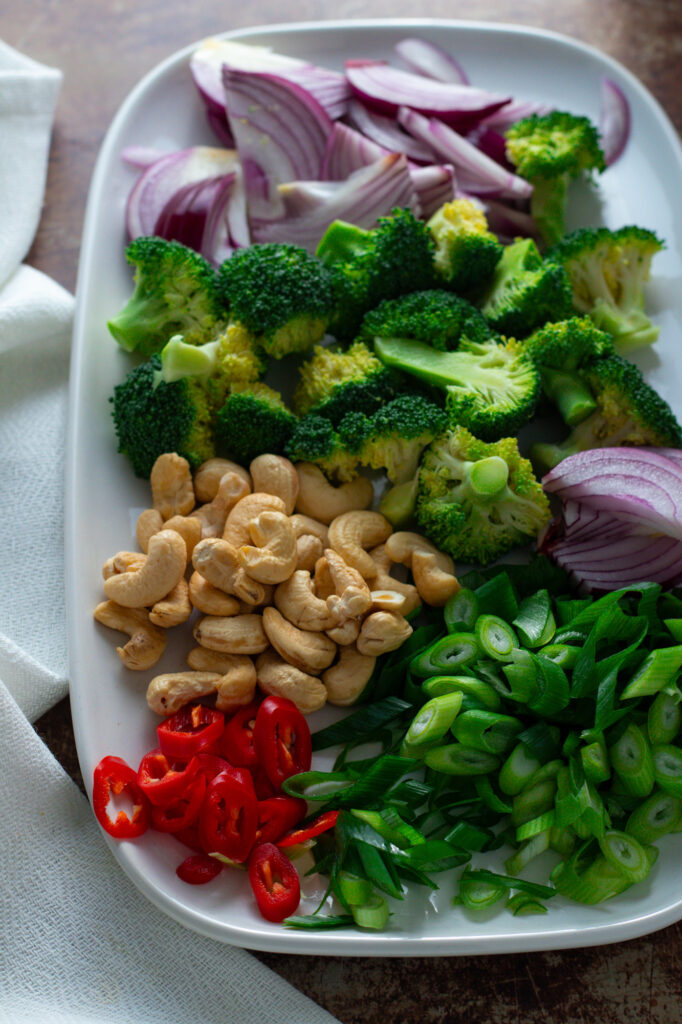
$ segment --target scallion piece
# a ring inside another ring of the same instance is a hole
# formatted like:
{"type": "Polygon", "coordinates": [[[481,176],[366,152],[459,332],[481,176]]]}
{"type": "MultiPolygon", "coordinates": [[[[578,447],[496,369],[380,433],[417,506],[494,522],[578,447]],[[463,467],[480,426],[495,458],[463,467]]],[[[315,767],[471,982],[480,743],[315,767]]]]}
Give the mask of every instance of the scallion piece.
{"type": "Polygon", "coordinates": [[[472,709],[458,716],[454,721],[451,730],[456,739],[466,746],[493,754],[504,754],[511,748],[516,737],[523,727],[523,723],[515,717],[481,709],[472,709]]]}
{"type": "Polygon", "coordinates": [[[355,785],[355,780],[346,773],[340,773],[313,771],[309,771],[292,776],[284,781],[282,788],[286,794],[304,799],[313,802],[324,802],[355,785]]]}
{"type": "Polygon", "coordinates": [[[461,691],[441,695],[433,698],[423,705],[409,726],[404,738],[406,744],[418,746],[422,744],[442,739],[452,726],[461,708],[463,696],[461,691]]]}
{"type": "Polygon", "coordinates": [[[346,927],[354,923],[354,919],[351,914],[329,915],[321,915],[313,914],[311,915],[290,917],[285,919],[283,923],[286,927],[303,930],[322,930],[346,927]]]}
{"type": "Polygon", "coordinates": [[[548,827],[546,830],[539,832],[519,846],[517,850],[508,858],[505,861],[505,868],[510,875],[518,875],[529,863],[548,849],[550,845],[550,831],[548,827]]]}
{"type": "Polygon", "coordinates": [[[548,908],[538,900],[530,897],[522,893],[516,893],[507,900],[506,907],[512,912],[514,916],[524,916],[534,914],[547,914],[548,908]]]}
{"type": "Polygon", "coordinates": [[[475,624],[475,632],[479,646],[484,654],[497,661],[506,662],[511,660],[512,651],[519,647],[518,639],[513,629],[500,617],[488,614],[479,616],[475,624]]]}
{"type": "Polygon", "coordinates": [[[651,863],[644,848],[632,835],[616,830],[609,830],[599,841],[600,848],[607,861],[620,871],[633,883],[643,881],[649,874],[651,867],[651,863]]]}
{"type": "Polygon", "coordinates": [[[487,880],[480,880],[472,876],[465,871],[459,881],[458,893],[455,901],[471,911],[478,911],[485,910],[493,906],[504,898],[507,892],[507,888],[498,882],[487,880]]]}
{"type": "Polygon", "coordinates": [[[355,924],[363,928],[380,931],[384,929],[390,916],[390,911],[387,901],[382,897],[375,894],[371,899],[362,905],[351,905],[351,911],[355,924]]]}
{"type": "Polygon", "coordinates": [[[464,821],[460,821],[449,831],[445,834],[444,839],[447,843],[465,850],[474,851],[481,851],[487,848],[494,838],[494,833],[487,829],[474,826],[464,821]]]}
{"type": "Polygon", "coordinates": [[[541,832],[547,831],[554,827],[555,821],[555,811],[549,810],[519,826],[516,831],[516,842],[523,842],[532,838],[541,832]]]}
{"type": "Polygon", "coordinates": [[[647,731],[649,739],[652,745],[669,744],[676,738],[682,726],[682,707],[680,702],[681,696],[677,690],[673,693],[663,690],[656,695],[648,710],[647,717],[647,731]]]}
{"type": "Polygon", "coordinates": [[[566,671],[571,671],[576,663],[581,648],[564,643],[549,643],[542,646],[542,653],[543,657],[555,663],[566,671]]]}
{"type": "Polygon", "coordinates": [[[471,776],[484,775],[499,768],[499,759],[491,754],[478,749],[472,748],[459,742],[430,749],[425,755],[424,760],[426,765],[433,770],[447,775],[464,776],[471,776]]]}
{"type": "Polygon", "coordinates": [[[528,747],[521,741],[514,748],[502,766],[498,779],[499,788],[507,795],[512,796],[520,793],[526,783],[540,766],[540,761],[529,753],[528,747]]]}
{"type": "Polygon", "coordinates": [[[670,744],[662,744],[654,747],[652,751],[654,777],[660,789],[672,796],[682,798],[682,749],[670,744]]]}
{"type": "Polygon", "coordinates": [[[611,770],[606,743],[603,735],[580,749],[580,755],[585,776],[592,781],[598,783],[606,781],[611,777],[611,770]]]}
{"type": "Polygon", "coordinates": [[[513,622],[520,640],[526,647],[535,648],[548,644],[553,638],[556,628],[556,624],[551,605],[551,600],[547,589],[538,591],[521,602],[518,613],[513,622]]]}
{"type": "Polygon", "coordinates": [[[547,779],[538,783],[531,788],[525,789],[513,798],[512,803],[511,821],[517,827],[547,812],[553,807],[557,786],[556,782],[552,779],[547,779]]]}
{"type": "Polygon", "coordinates": [[[511,580],[506,572],[502,571],[497,573],[488,580],[476,588],[475,594],[478,602],[479,614],[490,614],[497,615],[506,621],[511,622],[517,616],[519,607],[517,595],[511,580]]]}
{"type": "Polygon", "coordinates": [[[655,783],[654,766],[651,749],[647,739],[642,730],[634,723],[630,723],[620,737],[608,750],[612,766],[628,792],[635,796],[646,797],[652,792],[655,783]]]}
{"type": "Polygon", "coordinates": [[[682,799],[665,792],[656,791],[632,811],[626,822],[625,831],[643,844],[647,845],[655,842],[663,836],[674,831],[682,820],[682,799]]]}
{"type": "Polygon", "coordinates": [[[668,618],[664,620],[664,624],[668,629],[674,639],[679,642],[682,642],[682,618],[668,618]]]}
{"type": "Polygon", "coordinates": [[[682,665],[682,645],[668,648],[660,648],[649,653],[621,694],[623,700],[645,696],[657,693],[674,680],[682,665]]]}
{"type": "Polygon", "coordinates": [[[422,685],[423,692],[431,698],[447,694],[461,693],[463,698],[462,707],[472,706],[472,702],[476,705],[494,711],[498,711],[502,704],[501,698],[489,683],[471,676],[456,675],[458,676],[435,676],[425,680],[422,685]]]}
{"type": "Polygon", "coordinates": [[[460,669],[476,660],[480,652],[477,638],[474,633],[462,632],[449,635],[438,640],[410,662],[410,671],[419,678],[425,678],[450,672],[455,675],[460,669]]]}
{"type": "Polygon", "coordinates": [[[338,872],[336,880],[341,901],[348,906],[353,906],[365,904],[371,899],[373,894],[372,885],[367,879],[344,870],[338,872]]]}
{"type": "Polygon", "coordinates": [[[474,590],[463,587],[449,599],[443,609],[443,614],[446,628],[449,634],[465,631],[469,632],[473,630],[475,622],[478,616],[478,599],[474,590]]]}

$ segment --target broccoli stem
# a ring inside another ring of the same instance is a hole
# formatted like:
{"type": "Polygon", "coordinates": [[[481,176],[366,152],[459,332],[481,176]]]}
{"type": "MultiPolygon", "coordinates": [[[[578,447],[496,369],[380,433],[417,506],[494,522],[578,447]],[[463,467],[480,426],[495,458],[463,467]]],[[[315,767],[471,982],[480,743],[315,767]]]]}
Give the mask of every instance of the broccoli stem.
{"type": "Polygon", "coordinates": [[[503,493],[507,486],[509,474],[509,469],[505,460],[498,456],[490,456],[470,464],[469,473],[469,483],[474,494],[480,499],[494,501],[503,493]]]}
{"type": "Polygon", "coordinates": [[[338,219],[330,225],[320,242],[316,253],[317,257],[327,264],[352,260],[365,251],[368,243],[369,232],[357,226],[338,219]]]}
{"type": "Polygon", "coordinates": [[[565,371],[543,368],[541,372],[542,386],[546,395],[557,407],[566,424],[570,426],[575,426],[596,410],[597,405],[589,388],[578,376],[565,371]]]}
{"type": "Polygon", "coordinates": [[[219,347],[219,341],[209,342],[200,346],[188,344],[183,339],[182,335],[174,335],[167,343],[161,352],[161,366],[156,383],[162,380],[169,383],[188,377],[194,377],[207,376],[214,372],[216,367],[216,359],[219,347]]]}

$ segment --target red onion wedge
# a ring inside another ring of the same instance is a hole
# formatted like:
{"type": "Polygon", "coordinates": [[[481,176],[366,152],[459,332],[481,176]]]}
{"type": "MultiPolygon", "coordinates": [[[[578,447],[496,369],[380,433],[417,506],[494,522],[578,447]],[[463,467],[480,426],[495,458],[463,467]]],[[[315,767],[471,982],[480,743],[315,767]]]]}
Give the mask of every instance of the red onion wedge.
{"type": "Polygon", "coordinates": [[[599,129],[606,165],[610,166],[620,158],[627,144],[631,128],[631,114],[630,105],[624,92],[617,84],[607,77],[603,77],[601,81],[601,101],[599,123],[599,129]]]}
{"type": "Polygon", "coordinates": [[[547,113],[552,109],[549,105],[532,101],[512,100],[499,110],[483,118],[481,124],[486,127],[492,128],[502,132],[506,131],[511,125],[534,114],[543,115],[547,113]]]}
{"type": "Polygon", "coordinates": [[[397,53],[412,71],[444,83],[454,83],[468,85],[470,81],[463,68],[455,58],[436,44],[417,38],[406,38],[394,46],[397,53]]]}
{"type": "Polygon", "coordinates": [[[394,118],[380,115],[366,107],[363,103],[356,99],[352,99],[349,103],[348,110],[348,117],[352,125],[363,134],[388,151],[403,153],[411,160],[422,163],[432,163],[435,158],[434,150],[430,145],[426,145],[403,131],[394,118]]]}
{"type": "Polygon", "coordinates": [[[353,93],[370,107],[384,114],[395,115],[401,106],[411,107],[424,115],[439,117],[451,124],[473,124],[509,103],[509,98],[467,85],[440,82],[377,63],[359,65],[346,63],[346,75],[353,93]]]}

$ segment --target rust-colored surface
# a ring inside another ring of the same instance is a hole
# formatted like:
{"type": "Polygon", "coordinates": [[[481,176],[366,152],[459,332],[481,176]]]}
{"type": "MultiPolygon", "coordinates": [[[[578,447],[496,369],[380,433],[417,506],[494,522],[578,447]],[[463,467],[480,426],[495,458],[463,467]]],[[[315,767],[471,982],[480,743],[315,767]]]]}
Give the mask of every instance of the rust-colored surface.
{"type": "MultiPolygon", "coordinates": [[[[1,31],[4,40],[37,60],[62,68],[65,76],[56,118],[43,218],[28,261],[72,290],[75,285],[81,232],[88,186],[98,149],[110,119],[131,88],[144,73],[175,50],[212,33],[250,25],[335,18],[396,17],[473,18],[550,28],[592,44],[621,61],[650,88],[680,131],[682,127],[682,96],[679,73],[682,50],[682,3],[678,0],[480,0],[475,6],[464,0],[432,0],[417,6],[407,0],[335,0],[254,0],[244,5],[207,0],[199,4],[169,4],[167,0],[111,0],[106,5],[77,0],[5,0],[1,31]]],[[[323,959],[258,953],[264,962],[347,1024],[454,1024],[461,1021],[500,1024],[671,1024],[682,1021],[680,960],[682,956],[682,934],[678,924],[647,938],[588,950],[473,958],[398,960],[323,959]]],[[[37,730],[72,777],[80,781],[67,700],[38,721],[37,730]]]]}

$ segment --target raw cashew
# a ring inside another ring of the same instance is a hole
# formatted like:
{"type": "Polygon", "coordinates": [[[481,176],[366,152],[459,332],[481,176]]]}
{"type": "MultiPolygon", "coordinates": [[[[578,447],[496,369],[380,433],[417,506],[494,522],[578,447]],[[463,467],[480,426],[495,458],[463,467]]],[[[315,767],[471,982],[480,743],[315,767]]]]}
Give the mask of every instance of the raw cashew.
{"type": "Polygon", "coordinates": [[[192,671],[167,673],[156,676],[150,681],[147,689],[146,698],[149,708],[160,715],[167,716],[173,714],[188,703],[213,693],[220,676],[214,672],[192,671]]]}
{"type": "Polygon", "coordinates": [[[223,533],[223,539],[227,540],[237,548],[250,542],[249,523],[258,517],[261,512],[272,510],[285,514],[286,506],[283,500],[279,497],[261,492],[254,492],[241,498],[230,511],[227,517],[223,533]]]}
{"type": "Polygon", "coordinates": [[[194,547],[201,537],[201,523],[192,516],[173,515],[165,523],[159,511],[153,508],[144,510],[138,518],[136,526],[136,536],[142,552],[147,552],[151,537],[165,528],[174,530],[182,536],[187,548],[187,558],[189,562],[194,547]]]}
{"type": "Polygon", "coordinates": [[[402,614],[405,610],[406,598],[396,590],[392,589],[373,589],[371,592],[371,611],[390,611],[402,614]]]}
{"type": "Polygon", "coordinates": [[[262,604],[264,596],[262,585],[248,576],[243,568],[238,552],[232,544],[220,538],[204,538],[194,549],[192,563],[196,571],[215,587],[252,605],[262,604]]]}
{"type": "Polygon", "coordinates": [[[296,545],[297,555],[296,568],[302,570],[313,571],[317,561],[323,554],[325,546],[319,538],[311,534],[304,534],[296,539],[296,545]]]}
{"type": "Polygon", "coordinates": [[[188,461],[176,453],[164,453],[157,458],[151,470],[150,478],[153,500],[153,507],[159,511],[165,521],[173,515],[187,515],[195,506],[195,497],[190,466],[188,461]]]}
{"type": "Polygon", "coordinates": [[[276,608],[268,607],[263,610],[263,627],[270,643],[284,659],[302,671],[313,674],[329,666],[333,661],[336,654],[336,645],[322,633],[300,629],[284,618],[276,608]]]}
{"type": "Polygon", "coordinates": [[[185,542],[187,553],[187,564],[190,564],[194,548],[201,539],[202,535],[202,529],[201,524],[193,515],[187,516],[176,515],[168,519],[165,524],[165,529],[174,530],[182,537],[185,542]]]}
{"type": "Polygon", "coordinates": [[[249,532],[253,545],[241,545],[238,552],[241,564],[249,576],[261,583],[276,584],[283,582],[292,574],[296,566],[297,558],[296,538],[287,516],[282,513],[271,510],[265,510],[249,523],[249,532]]]}
{"type": "Polygon", "coordinates": [[[345,646],[339,652],[339,660],[322,674],[322,680],[327,690],[328,703],[338,706],[348,706],[355,703],[365,688],[371,677],[376,663],[375,657],[362,654],[353,646],[345,646]]]}
{"type": "Polygon", "coordinates": [[[244,497],[250,493],[250,483],[241,474],[230,470],[225,473],[219,482],[217,491],[212,500],[194,510],[191,517],[197,519],[201,525],[201,536],[205,538],[222,536],[228,514],[235,505],[244,497]]]}
{"type": "Polygon", "coordinates": [[[416,587],[412,584],[394,578],[390,573],[393,563],[386,553],[385,544],[381,544],[369,552],[377,567],[377,575],[371,579],[371,585],[374,590],[394,591],[404,598],[405,603],[401,610],[402,615],[406,615],[420,607],[422,602],[416,587]]]}
{"type": "Polygon", "coordinates": [[[357,643],[357,648],[360,653],[371,656],[376,656],[399,648],[402,644],[413,632],[411,625],[403,616],[387,611],[380,611],[372,613],[363,620],[357,643]]]}
{"type": "Polygon", "coordinates": [[[299,491],[296,504],[297,511],[328,524],[339,515],[349,511],[369,508],[374,498],[374,492],[370,479],[360,476],[337,487],[330,483],[320,468],[314,464],[302,462],[295,464],[299,482],[299,491]]]}
{"type": "Polygon", "coordinates": [[[315,594],[322,600],[326,600],[330,595],[335,593],[335,587],[327,559],[324,555],[315,563],[314,576],[313,582],[315,594]]]}
{"type": "Polygon", "coordinates": [[[353,644],[357,641],[360,630],[360,619],[349,618],[342,621],[325,631],[326,635],[339,646],[347,646],[353,644]]]}
{"type": "Polygon", "coordinates": [[[186,565],[186,544],[176,531],[163,529],[149,540],[149,550],[144,563],[139,569],[114,575],[104,581],[104,589],[107,597],[126,607],[138,608],[151,606],[169,594],[184,574],[186,565]]]}
{"type": "Polygon", "coordinates": [[[423,536],[417,533],[408,531],[397,531],[386,540],[386,554],[394,561],[407,566],[411,569],[416,587],[422,600],[430,605],[441,606],[460,588],[454,572],[454,564],[450,556],[442,552],[423,536]]]}
{"type": "Polygon", "coordinates": [[[146,560],[146,555],[140,552],[120,551],[106,561],[102,568],[102,575],[105,580],[116,574],[124,573],[134,571],[141,568],[144,564],[146,560]]]}
{"type": "Polygon", "coordinates": [[[342,556],[346,563],[359,571],[367,580],[377,575],[376,565],[366,549],[373,547],[387,540],[392,532],[392,527],[386,518],[378,512],[368,511],[351,511],[336,517],[329,526],[329,545],[342,556]]]}
{"type": "Polygon", "coordinates": [[[268,638],[264,632],[262,616],[258,614],[240,614],[235,616],[206,616],[199,621],[194,628],[194,638],[201,645],[213,650],[230,654],[252,655],[260,653],[268,647],[268,638]]]}
{"type": "Polygon", "coordinates": [[[186,578],[182,577],[166,597],[152,606],[149,617],[151,622],[160,627],[169,628],[187,621],[192,613],[192,606],[189,599],[189,587],[186,578]]]}
{"type": "Polygon", "coordinates": [[[286,514],[289,515],[293,513],[299,488],[298,476],[294,465],[286,458],[272,454],[262,454],[252,461],[249,468],[253,483],[253,491],[266,493],[280,497],[284,501],[286,514]]]}
{"type": "Polygon", "coordinates": [[[166,644],[166,632],[150,623],[148,612],[144,609],[134,609],[121,606],[110,600],[98,604],[93,613],[96,621],[108,627],[128,634],[131,639],[123,646],[116,649],[121,660],[126,667],[132,670],[145,670],[156,664],[163,654],[166,644]]]}
{"type": "Polygon", "coordinates": [[[145,509],[139,516],[136,525],[136,537],[141,550],[146,553],[148,549],[148,544],[151,536],[163,529],[164,523],[163,518],[159,510],[154,508],[145,509]]]}
{"type": "Polygon", "coordinates": [[[217,710],[226,712],[248,703],[254,699],[257,679],[255,666],[251,656],[226,654],[200,647],[191,650],[186,660],[191,668],[198,671],[218,672],[220,676],[215,685],[217,710]]]}
{"type": "Polygon", "coordinates": [[[204,502],[211,502],[217,494],[222,477],[227,473],[234,473],[241,476],[250,491],[252,489],[250,476],[246,470],[236,463],[224,458],[217,457],[208,460],[200,465],[194,476],[194,489],[197,501],[204,502]]]}
{"type": "Polygon", "coordinates": [[[301,713],[308,714],[320,709],[327,701],[327,689],[318,677],[309,674],[290,664],[273,651],[267,651],[256,659],[256,669],[259,687],[265,694],[284,697],[292,701],[301,713]]]}
{"type": "Polygon", "coordinates": [[[191,576],[189,582],[189,598],[192,606],[202,613],[209,615],[228,616],[237,614],[240,610],[240,602],[235,596],[229,595],[207,581],[199,572],[195,571],[191,576]]]}
{"type": "Polygon", "coordinates": [[[297,513],[290,517],[290,522],[296,537],[298,538],[305,535],[312,535],[320,539],[325,548],[328,546],[328,526],[315,518],[297,513]]]}
{"type": "Polygon", "coordinates": [[[371,604],[371,594],[368,586],[360,572],[348,564],[340,554],[332,549],[327,549],[325,553],[326,562],[330,576],[334,586],[334,593],[327,597],[327,605],[334,614],[337,622],[362,616],[369,608],[371,604]]]}
{"type": "Polygon", "coordinates": [[[315,595],[310,571],[296,570],[289,579],[279,584],[274,593],[274,603],[279,612],[294,625],[303,630],[322,631],[335,625],[336,618],[330,611],[326,603],[315,595]]]}

